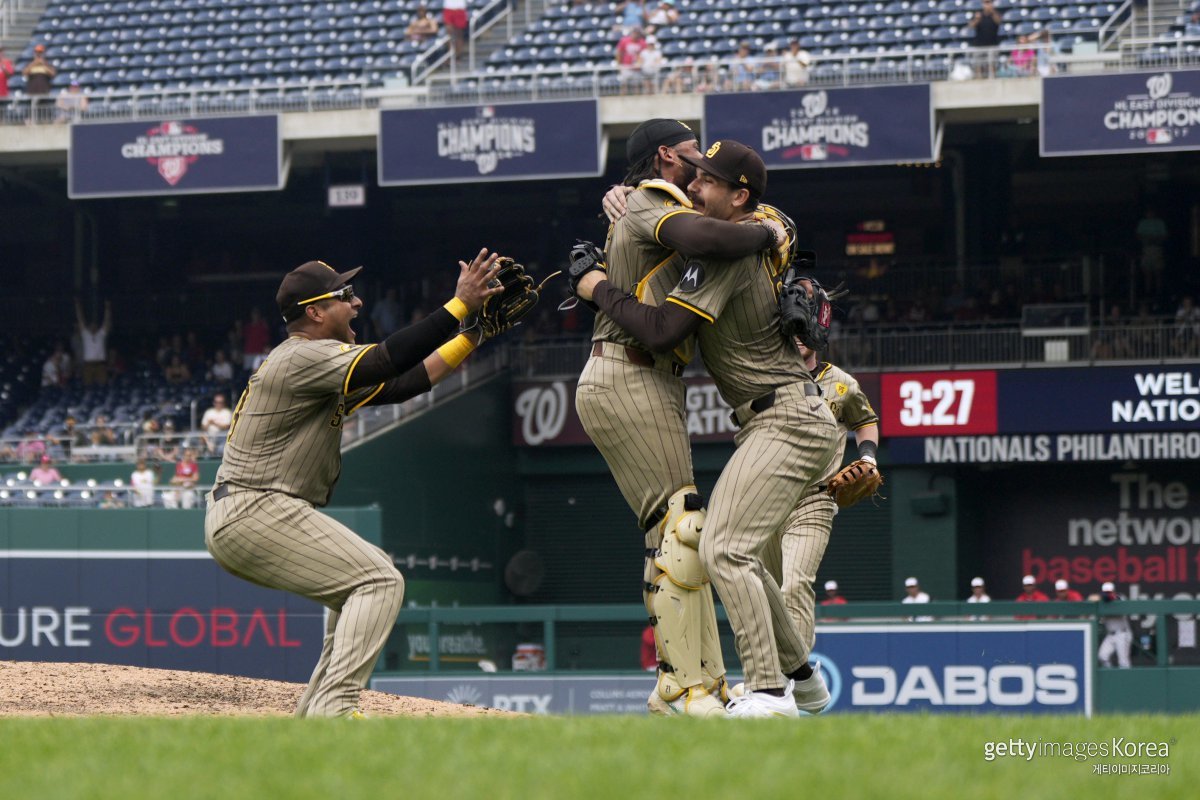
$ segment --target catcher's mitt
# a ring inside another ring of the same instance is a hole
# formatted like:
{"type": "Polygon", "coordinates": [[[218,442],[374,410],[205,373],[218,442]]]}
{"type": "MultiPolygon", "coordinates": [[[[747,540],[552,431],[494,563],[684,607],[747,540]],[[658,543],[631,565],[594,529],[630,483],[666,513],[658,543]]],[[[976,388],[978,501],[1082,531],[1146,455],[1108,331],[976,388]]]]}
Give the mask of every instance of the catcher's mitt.
{"type": "Polygon", "coordinates": [[[567,310],[574,307],[578,302],[582,302],[594,311],[598,311],[598,307],[594,302],[584,300],[577,295],[577,288],[584,275],[595,270],[607,271],[606,258],[602,249],[590,241],[582,240],[577,240],[577,244],[571,249],[569,256],[569,265],[567,270],[569,289],[572,296],[560,306],[560,310],[567,310]]]}
{"type": "Polygon", "coordinates": [[[836,474],[828,483],[827,492],[835,501],[840,508],[848,508],[868,497],[876,495],[879,487],[883,485],[883,478],[873,461],[859,459],[848,465],[836,474]]]}
{"type": "Polygon", "coordinates": [[[527,274],[523,265],[508,257],[499,257],[496,262],[498,269],[489,286],[503,286],[503,291],[486,299],[468,330],[477,325],[482,337],[481,341],[490,339],[509,330],[520,322],[538,302],[542,288],[546,282],[560,273],[554,272],[540,283],[535,285],[533,278],[527,274]]]}

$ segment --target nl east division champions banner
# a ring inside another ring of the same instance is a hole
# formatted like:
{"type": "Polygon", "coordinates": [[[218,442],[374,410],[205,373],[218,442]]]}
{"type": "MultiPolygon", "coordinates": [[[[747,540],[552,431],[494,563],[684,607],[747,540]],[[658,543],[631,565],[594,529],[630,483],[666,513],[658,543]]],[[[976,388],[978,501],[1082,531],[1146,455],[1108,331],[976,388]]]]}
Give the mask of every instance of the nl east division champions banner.
{"type": "Polygon", "coordinates": [[[1200,459],[1200,366],[1182,365],[1168,366],[887,373],[880,377],[878,404],[882,433],[890,463],[985,463],[1190,461],[1200,459]]]}
{"type": "Polygon", "coordinates": [[[704,144],[721,139],[733,139],[757,149],[769,169],[892,164],[903,162],[930,162],[934,160],[934,114],[929,84],[781,92],[714,94],[704,96],[704,144]]]}
{"type": "Polygon", "coordinates": [[[1041,109],[1041,155],[1060,156],[1200,149],[1200,70],[1165,71],[1108,75],[1047,77],[1042,81],[1043,93],[1041,109]]]}
{"type": "Polygon", "coordinates": [[[158,195],[270,190],[282,189],[283,181],[281,132],[277,115],[243,117],[165,118],[129,123],[71,125],[69,161],[69,198],[158,195]]]}
{"type": "Polygon", "coordinates": [[[379,149],[379,185],[406,185],[599,176],[603,172],[603,146],[597,100],[448,107],[380,111],[379,149]]]}

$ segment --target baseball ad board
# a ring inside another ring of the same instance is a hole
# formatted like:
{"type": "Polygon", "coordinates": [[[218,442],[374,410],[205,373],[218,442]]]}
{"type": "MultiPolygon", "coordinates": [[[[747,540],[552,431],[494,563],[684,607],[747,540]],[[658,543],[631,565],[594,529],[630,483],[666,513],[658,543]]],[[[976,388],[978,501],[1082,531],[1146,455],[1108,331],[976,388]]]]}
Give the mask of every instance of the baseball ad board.
{"type": "Polygon", "coordinates": [[[927,83],[905,85],[799,91],[707,94],[704,98],[704,144],[723,139],[737,140],[756,149],[769,169],[822,167],[931,162],[935,160],[935,120],[930,87],[927,83]]]}
{"type": "Polygon", "coordinates": [[[604,162],[604,144],[596,99],[574,101],[381,110],[378,140],[378,181],[381,186],[585,177],[602,174],[604,162]]]}
{"type": "MultiPolygon", "coordinates": [[[[812,659],[820,662],[833,699],[825,713],[886,711],[906,713],[975,712],[1034,714],[1092,714],[1092,625],[1085,623],[1022,624],[911,624],[860,626],[820,626],[812,659]]],[[[371,682],[373,690],[538,714],[644,714],[646,698],[655,685],[654,676],[559,676],[530,674],[526,677],[490,675],[378,677],[371,682]]]]}
{"type": "Polygon", "coordinates": [[[102,663],[187,670],[306,682],[320,651],[324,629],[324,609],[316,603],[288,593],[259,587],[225,573],[205,551],[128,551],[0,550],[0,660],[102,663]]]}
{"type": "Polygon", "coordinates": [[[139,122],[71,125],[68,158],[68,193],[70,198],[84,198],[278,190],[284,185],[281,135],[278,115],[234,117],[168,118],[139,122]]]}
{"type": "Polygon", "coordinates": [[[1042,80],[1041,129],[1041,156],[1064,156],[1190,150],[1200,148],[1200,70],[1163,70],[1165,71],[1078,76],[1050,76],[1042,80]]]}
{"type": "Polygon", "coordinates": [[[889,461],[897,464],[1078,462],[1083,461],[1180,461],[1200,459],[1200,366],[1178,365],[1155,367],[1119,367],[890,373],[881,376],[878,408],[889,461]]]}

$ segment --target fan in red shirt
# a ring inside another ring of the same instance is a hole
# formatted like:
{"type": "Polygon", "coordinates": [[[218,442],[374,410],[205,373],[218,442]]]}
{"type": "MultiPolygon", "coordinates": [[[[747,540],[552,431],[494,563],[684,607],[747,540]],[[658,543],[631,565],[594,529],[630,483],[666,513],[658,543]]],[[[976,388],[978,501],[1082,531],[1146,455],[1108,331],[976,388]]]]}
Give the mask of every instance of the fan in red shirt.
{"type": "Polygon", "coordinates": [[[641,655],[640,659],[642,668],[648,671],[656,671],[658,664],[658,658],[653,625],[647,625],[644,629],[642,633],[641,655]]]}
{"type": "MultiPolygon", "coordinates": [[[[1026,575],[1023,579],[1023,592],[1016,599],[1017,602],[1048,602],[1049,598],[1037,588],[1037,583],[1032,575],[1026,575]]],[[[1035,615],[1017,615],[1014,619],[1036,619],[1035,615]]]]}
{"type": "Polygon", "coordinates": [[[1069,602],[1082,602],[1085,598],[1077,591],[1070,588],[1066,580],[1060,579],[1055,582],[1056,595],[1055,600],[1069,602]]]}

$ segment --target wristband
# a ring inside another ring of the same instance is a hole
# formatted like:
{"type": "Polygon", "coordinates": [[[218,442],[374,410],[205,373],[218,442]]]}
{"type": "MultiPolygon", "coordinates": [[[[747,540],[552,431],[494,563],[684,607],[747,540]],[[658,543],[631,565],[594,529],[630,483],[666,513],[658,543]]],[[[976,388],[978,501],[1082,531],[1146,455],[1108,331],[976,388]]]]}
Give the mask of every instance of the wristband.
{"type": "Polygon", "coordinates": [[[875,441],[865,440],[858,443],[858,449],[860,458],[864,460],[869,460],[874,464],[877,451],[877,445],[875,441]]]}
{"type": "Polygon", "coordinates": [[[454,297],[443,306],[448,311],[460,322],[467,317],[470,312],[465,303],[457,297],[454,297]]]}
{"type": "Polygon", "coordinates": [[[466,334],[460,334],[439,348],[436,351],[449,367],[454,368],[461,364],[477,346],[466,334]]]}

